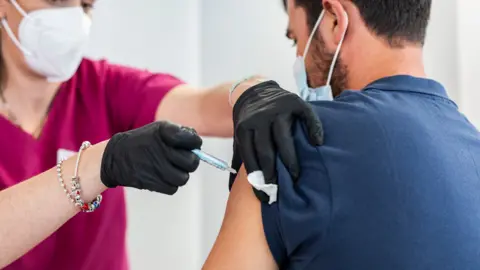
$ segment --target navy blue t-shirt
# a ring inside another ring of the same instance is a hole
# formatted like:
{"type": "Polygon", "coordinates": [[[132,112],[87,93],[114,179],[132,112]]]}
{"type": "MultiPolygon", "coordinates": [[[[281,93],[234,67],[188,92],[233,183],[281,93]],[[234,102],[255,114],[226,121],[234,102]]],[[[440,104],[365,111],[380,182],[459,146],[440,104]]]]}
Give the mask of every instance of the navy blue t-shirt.
{"type": "Polygon", "coordinates": [[[272,253],[281,269],[293,269],[362,270],[385,269],[392,270],[433,269],[480,270],[480,133],[459,111],[457,107],[447,96],[445,89],[436,81],[408,76],[395,76],[378,80],[361,91],[345,91],[332,102],[312,102],[313,108],[323,122],[325,133],[325,145],[315,148],[308,144],[303,126],[298,125],[294,133],[296,147],[302,170],[299,181],[294,184],[284,166],[278,161],[279,187],[277,204],[262,204],[262,214],[265,234],[272,253]]]}

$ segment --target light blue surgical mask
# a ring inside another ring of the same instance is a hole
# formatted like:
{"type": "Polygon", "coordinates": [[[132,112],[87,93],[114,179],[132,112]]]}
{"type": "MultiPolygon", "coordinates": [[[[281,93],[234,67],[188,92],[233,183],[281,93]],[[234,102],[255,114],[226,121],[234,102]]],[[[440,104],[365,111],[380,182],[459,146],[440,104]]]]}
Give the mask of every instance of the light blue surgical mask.
{"type": "MultiPolygon", "coordinates": [[[[316,23],[313,28],[312,32],[307,42],[304,52],[304,56],[298,56],[294,64],[294,75],[298,90],[300,95],[302,99],[306,101],[329,100],[333,100],[332,90],[330,84],[333,73],[334,67],[340,51],[346,32],[346,28],[338,45],[333,58],[328,75],[327,80],[325,85],[315,88],[309,88],[307,80],[307,73],[305,63],[305,59],[313,38],[317,31],[318,27],[324,16],[326,10],[322,10],[322,11],[316,23]]],[[[348,16],[347,18],[347,27],[348,25],[348,16]]]]}

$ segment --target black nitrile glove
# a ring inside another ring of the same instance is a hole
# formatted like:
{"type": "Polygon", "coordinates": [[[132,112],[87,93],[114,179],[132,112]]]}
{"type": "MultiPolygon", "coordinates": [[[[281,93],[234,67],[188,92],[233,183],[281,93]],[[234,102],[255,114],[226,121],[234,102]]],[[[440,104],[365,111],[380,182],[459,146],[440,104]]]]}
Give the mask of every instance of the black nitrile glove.
{"type": "MultiPolygon", "coordinates": [[[[293,139],[292,127],[296,119],[303,121],[307,129],[310,144],[317,146],[323,144],[323,129],[320,121],[313,111],[310,105],[304,101],[297,95],[283,89],[274,81],[266,81],[248,89],[238,99],[233,109],[234,131],[234,153],[231,166],[238,171],[243,160],[247,173],[261,170],[264,175],[266,184],[277,184],[276,161],[277,153],[289,172],[294,182],[299,178],[300,170],[293,139]]],[[[256,195],[262,202],[268,202],[269,198],[265,193],[254,189],[256,195]]],[[[230,175],[230,189],[231,187],[236,175],[230,175]]]]}
{"type": "Polygon", "coordinates": [[[116,134],[109,141],[104,152],[101,167],[101,180],[105,186],[112,188],[118,186],[130,187],[149,190],[170,195],[176,193],[178,187],[185,185],[189,178],[189,173],[194,172],[199,165],[199,158],[190,151],[194,149],[200,149],[202,140],[193,129],[182,127],[166,121],[159,121],[131,131],[116,134]]]}

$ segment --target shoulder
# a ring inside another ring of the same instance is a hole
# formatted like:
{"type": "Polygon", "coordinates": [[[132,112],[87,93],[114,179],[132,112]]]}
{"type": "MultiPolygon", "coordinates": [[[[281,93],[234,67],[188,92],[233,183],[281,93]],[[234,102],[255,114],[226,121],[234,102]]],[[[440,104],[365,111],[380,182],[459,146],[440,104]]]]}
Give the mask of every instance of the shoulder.
{"type": "Polygon", "coordinates": [[[130,92],[135,88],[143,88],[151,84],[156,88],[159,86],[165,86],[167,89],[184,83],[183,81],[176,77],[170,74],[152,72],[145,69],[137,68],[126,65],[116,64],[110,62],[104,59],[95,60],[84,58],[81,63],[76,73],[67,84],[68,84],[82,91],[91,91],[96,92],[104,90],[106,91],[110,88],[115,90],[119,89],[128,88],[130,92]]]}
{"type": "Polygon", "coordinates": [[[103,79],[108,72],[113,68],[119,68],[104,59],[99,60],[95,60],[84,58],[81,63],[77,71],[72,79],[82,80],[86,78],[93,79],[103,79]]]}
{"type": "MultiPolygon", "coordinates": [[[[322,123],[324,134],[324,144],[320,146],[312,146],[309,142],[305,125],[298,120],[293,130],[295,147],[301,170],[301,180],[306,188],[310,188],[328,190],[328,186],[333,176],[338,172],[349,174],[345,169],[346,164],[362,163],[353,157],[359,158],[366,162],[377,157],[372,156],[372,151],[382,145],[387,145],[392,138],[391,134],[395,132],[398,126],[405,125],[401,119],[401,112],[392,112],[398,108],[390,108],[390,112],[385,112],[392,102],[385,102],[384,97],[377,97],[375,93],[367,93],[359,91],[347,91],[333,101],[317,101],[310,104],[322,123]],[[318,178],[324,181],[324,186],[319,186],[318,178]]],[[[288,171],[282,165],[277,167],[279,175],[289,181],[288,171]]]]}
{"type": "Polygon", "coordinates": [[[375,124],[376,120],[372,120],[379,110],[376,106],[377,101],[368,94],[353,91],[344,93],[333,101],[319,101],[311,103],[312,108],[321,121],[324,129],[324,145],[316,147],[309,144],[305,126],[299,121],[294,128],[294,139],[297,156],[301,170],[300,178],[294,186],[287,169],[279,158],[277,163],[278,183],[278,203],[270,206],[262,204],[262,216],[266,237],[273,255],[279,265],[289,261],[300,268],[307,268],[309,263],[314,259],[323,248],[325,244],[323,240],[328,231],[333,213],[334,188],[333,179],[338,180],[338,175],[343,173],[347,178],[351,177],[344,162],[351,156],[355,156],[355,152],[359,152],[359,148],[369,144],[364,141],[365,133],[375,133],[378,128],[375,124]],[[288,250],[295,250],[296,254],[288,254],[288,250]]]}
{"type": "MultiPolygon", "coordinates": [[[[324,142],[326,146],[346,143],[351,138],[355,138],[360,139],[359,136],[369,136],[369,133],[375,133],[384,123],[388,122],[387,116],[381,113],[383,104],[380,102],[381,98],[375,96],[375,93],[366,93],[362,91],[345,91],[342,95],[338,97],[333,101],[316,101],[310,103],[311,107],[322,123],[324,131],[324,142]]],[[[306,146],[302,148],[308,148],[309,145],[307,140],[305,127],[299,122],[294,131],[295,137],[300,146],[306,146]]]]}
{"type": "Polygon", "coordinates": [[[72,81],[76,81],[77,86],[88,84],[89,87],[95,84],[100,84],[109,83],[110,81],[121,80],[130,78],[135,77],[144,77],[151,74],[150,72],[143,70],[122,65],[110,63],[110,62],[104,59],[98,60],[94,60],[86,58],[82,60],[82,61],[76,73],[72,79],[72,81]]]}
{"type": "Polygon", "coordinates": [[[151,73],[145,69],[141,69],[133,67],[126,65],[112,63],[105,59],[101,59],[95,60],[87,58],[84,58],[81,63],[75,76],[84,75],[88,75],[97,74],[99,75],[111,72],[128,73],[134,73],[138,74],[145,73],[151,73]]]}
{"type": "Polygon", "coordinates": [[[81,63],[78,70],[77,74],[94,72],[104,71],[113,65],[110,63],[105,59],[95,60],[87,58],[84,58],[81,63]]]}
{"type": "Polygon", "coordinates": [[[95,60],[84,58],[81,63],[73,77],[64,84],[70,88],[74,88],[78,91],[81,91],[83,95],[86,92],[92,92],[97,93],[103,89],[106,83],[109,71],[113,65],[106,60],[95,60]]]}

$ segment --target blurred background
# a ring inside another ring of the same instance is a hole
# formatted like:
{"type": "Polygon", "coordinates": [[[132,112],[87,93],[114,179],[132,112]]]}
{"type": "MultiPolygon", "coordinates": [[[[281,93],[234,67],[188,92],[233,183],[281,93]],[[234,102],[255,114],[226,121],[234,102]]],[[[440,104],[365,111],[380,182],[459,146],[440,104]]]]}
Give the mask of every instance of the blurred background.
{"type": "MultiPolygon", "coordinates": [[[[113,62],[173,74],[192,84],[204,86],[209,86],[228,80],[236,80],[248,75],[261,74],[276,80],[285,88],[295,90],[292,72],[295,50],[285,36],[287,18],[280,0],[168,0],[100,0],[94,12],[94,24],[89,56],[93,58],[105,58],[113,62]]],[[[128,190],[127,195],[129,220],[128,237],[132,270],[169,269],[181,270],[200,269],[214,241],[221,224],[228,195],[228,175],[203,164],[187,187],[183,188],[173,197],[159,195],[147,192],[128,190]]],[[[480,2],[467,0],[434,0],[430,27],[425,50],[425,58],[428,74],[445,85],[450,95],[476,126],[480,128],[480,91],[477,86],[480,70],[478,66],[480,59],[480,20],[475,11],[480,10],[480,2]]],[[[230,162],[232,141],[208,138],[203,146],[205,150],[230,162]]]]}

